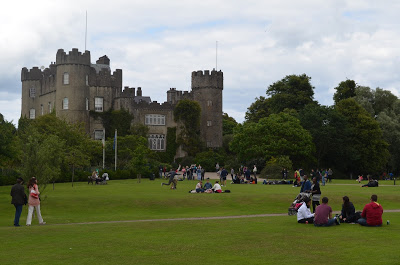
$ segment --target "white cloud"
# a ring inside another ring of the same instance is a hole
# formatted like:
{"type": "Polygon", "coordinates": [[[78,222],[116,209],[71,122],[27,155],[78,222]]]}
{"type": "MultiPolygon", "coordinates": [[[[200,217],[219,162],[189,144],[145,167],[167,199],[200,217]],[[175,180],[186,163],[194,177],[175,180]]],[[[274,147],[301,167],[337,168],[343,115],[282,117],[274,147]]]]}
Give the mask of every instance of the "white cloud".
{"type": "Polygon", "coordinates": [[[171,86],[183,90],[189,89],[191,71],[215,68],[215,42],[218,41],[218,67],[224,71],[224,111],[243,122],[245,111],[255,98],[264,95],[269,85],[289,74],[306,74],[312,77],[312,83],[315,87],[315,97],[321,104],[332,104],[333,89],[339,82],[348,78],[367,86],[389,89],[397,95],[399,87],[399,65],[400,29],[398,19],[399,1],[382,2],[354,0],[258,1],[207,0],[203,1],[172,1],[151,0],[129,1],[119,0],[110,2],[86,1],[21,1],[4,3],[0,12],[0,56],[0,100],[4,103],[0,107],[0,112],[9,120],[19,116],[20,106],[14,106],[20,99],[20,71],[22,67],[47,66],[54,60],[57,49],[62,48],[67,52],[73,48],[84,50],[85,11],[88,10],[88,35],[87,48],[91,51],[92,61],[105,54],[109,56],[112,68],[123,68],[123,85],[136,87],[141,86],[145,95],[151,96],[153,100],[162,101],[166,100],[166,92],[171,86]]]}

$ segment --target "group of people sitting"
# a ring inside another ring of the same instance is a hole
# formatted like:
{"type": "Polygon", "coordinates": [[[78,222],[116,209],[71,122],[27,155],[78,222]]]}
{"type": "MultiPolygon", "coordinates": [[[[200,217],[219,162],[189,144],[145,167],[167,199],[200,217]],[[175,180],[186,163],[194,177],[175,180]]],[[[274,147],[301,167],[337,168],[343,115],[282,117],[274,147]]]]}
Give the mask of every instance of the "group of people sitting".
{"type": "Polygon", "coordinates": [[[92,175],[88,177],[88,184],[93,184],[95,181],[95,184],[107,184],[107,182],[109,179],[108,173],[105,172],[101,177],[99,175],[97,171],[93,171],[92,175]]]}
{"type": "Polygon", "coordinates": [[[382,219],[383,209],[381,205],[377,201],[377,195],[372,195],[370,203],[366,204],[362,212],[356,212],[354,205],[350,201],[348,196],[343,196],[343,203],[342,207],[341,214],[334,217],[332,215],[332,208],[328,204],[328,200],[327,196],[322,198],[322,204],[316,207],[315,213],[311,213],[310,209],[311,201],[309,198],[305,198],[303,203],[298,210],[297,215],[297,219],[298,223],[303,223],[310,224],[312,223],[316,226],[326,226],[339,225],[344,222],[347,223],[357,223],[363,226],[382,226],[382,219]]]}
{"type": "Polygon", "coordinates": [[[220,183],[219,185],[219,181],[215,181],[215,183],[213,187],[209,180],[211,179],[207,178],[206,182],[203,187],[203,185],[201,179],[197,184],[195,190],[189,191],[191,193],[222,193],[222,189],[220,183]]]}

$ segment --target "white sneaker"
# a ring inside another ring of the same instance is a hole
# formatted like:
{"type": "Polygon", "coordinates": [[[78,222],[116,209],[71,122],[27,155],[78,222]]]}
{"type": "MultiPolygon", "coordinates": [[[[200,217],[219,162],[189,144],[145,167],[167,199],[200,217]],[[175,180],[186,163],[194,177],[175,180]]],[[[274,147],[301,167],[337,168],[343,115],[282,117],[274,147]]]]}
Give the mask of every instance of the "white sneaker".
{"type": "Polygon", "coordinates": [[[45,225],[46,223],[47,222],[44,222],[40,223],[40,225],[45,225]]]}

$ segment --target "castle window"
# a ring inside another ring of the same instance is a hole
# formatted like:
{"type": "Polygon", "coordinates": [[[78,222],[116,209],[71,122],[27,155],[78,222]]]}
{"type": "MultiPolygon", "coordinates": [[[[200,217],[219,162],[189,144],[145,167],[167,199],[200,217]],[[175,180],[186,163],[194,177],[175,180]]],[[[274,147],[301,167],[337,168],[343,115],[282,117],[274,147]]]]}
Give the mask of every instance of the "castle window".
{"type": "Polygon", "coordinates": [[[207,147],[212,147],[212,145],[211,141],[207,141],[206,145],[207,143],[207,147]]]}
{"type": "Polygon", "coordinates": [[[207,121],[207,125],[208,127],[212,126],[212,121],[207,121]]]}
{"type": "Polygon", "coordinates": [[[95,111],[98,112],[103,112],[103,98],[101,97],[95,97],[95,111]]]}
{"type": "Polygon", "coordinates": [[[42,103],[41,105],[41,115],[45,114],[44,113],[44,108],[42,103]]]}
{"type": "Polygon", "coordinates": [[[86,86],[89,86],[89,78],[87,74],[86,76],[86,81],[85,79],[86,83],[86,86]]]}
{"type": "Polygon", "coordinates": [[[48,102],[48,106],[49,110],[48,110],[50,114],[52,111],[52,107],[51,102],[48,102]]]}
{"type": "Polygon", "coordinates": [[[104,130],[94,130],[94,139],[97,140],[102,140],[104,136],[104,130]]]}
{"type": "Polygon", "coordinates": [[[35,109],[30,109],[30,113],[29,118],[31,119],[35,119],[35,109]]]}
{"type": "Polygon", "coordinates": [[[29,90],[29,94],[30,98],[35,98],[35,87],[31,87],[29,90]]]}
{"type": "Polygon", "coordinates": [[[63,83],[64,85],[68,85],[69,83],[69,73],[65,72],[63,75],[63,83]]]}
{"type": "Polygon", "coordinates": [[[62,109],[68,109],[68,107],[69,103],[68,98],[64,98],[62,104],[62,109]]]}
{"type": "Polygon", "coordinates": [[[207,101],[207,105],[208,107],[212,106],[212,101],[210,100],[207,101]]]}
{"type": "Polygon", "coordinates": [[[146,115],[145,116],[145,124],[148,125],[158,125],[160,126],[165,125],[165,115],[153,114],[148,114],[146,115]]]}
{"type": "Polygon", "coordinates": [[[150,134],[148,139],[149,147],[152,150],[165,150],[165,135],[151,134],[150,134]]]}
{"type": "Polygon", "coordinates": [[[86,110],[89,110],[89,100],[90,99],[86,98],[86,110]]]}

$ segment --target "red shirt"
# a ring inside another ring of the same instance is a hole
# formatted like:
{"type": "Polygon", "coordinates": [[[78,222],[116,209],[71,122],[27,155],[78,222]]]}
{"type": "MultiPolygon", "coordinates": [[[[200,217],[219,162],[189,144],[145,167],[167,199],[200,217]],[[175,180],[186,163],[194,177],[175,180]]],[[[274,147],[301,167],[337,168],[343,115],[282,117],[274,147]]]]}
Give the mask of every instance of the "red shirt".
{"type": "Polygon", "coordinates": [[[375,202],[371,202],[371,203],[365,205],[361,215],[364,218],[366,218],[367,222],[368,225],[373,226],[382,225],[382,219],[383,209],[381,205],[379,203],[375,202]]]}

